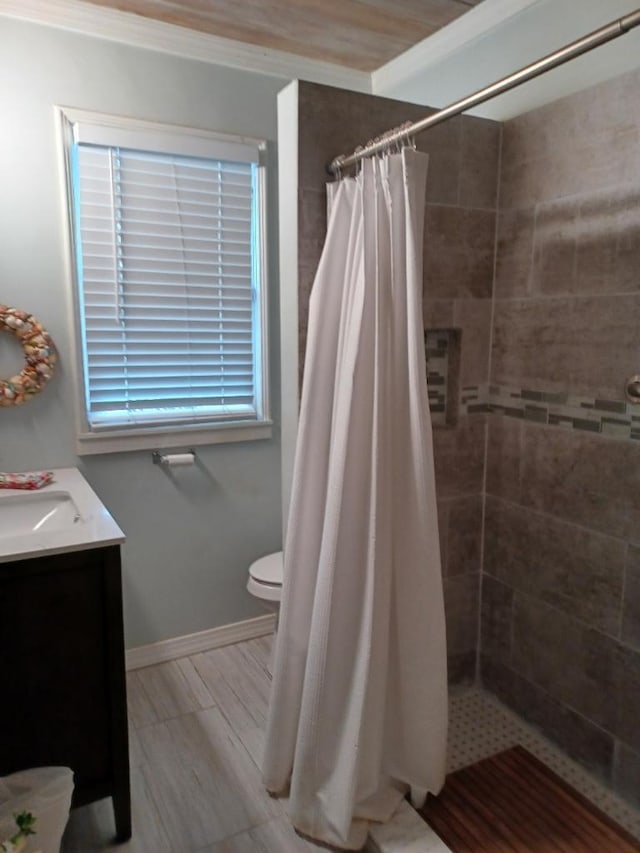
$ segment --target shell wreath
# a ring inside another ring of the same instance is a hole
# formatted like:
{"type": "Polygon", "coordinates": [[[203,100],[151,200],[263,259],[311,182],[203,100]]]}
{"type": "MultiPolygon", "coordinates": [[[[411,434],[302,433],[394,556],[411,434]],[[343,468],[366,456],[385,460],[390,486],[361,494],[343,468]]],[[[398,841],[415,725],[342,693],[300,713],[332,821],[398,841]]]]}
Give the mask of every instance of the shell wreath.
{"type": "Polygon", "coordinates": [[[0,406],[16,406],[27,402],[44,387],[51,378],[57,358],[53,341],[41,324],[31,315],[26,312],[0,304],[0,331],[6,331],[18,338],[24,351],[26,364],[20,373],[5,380],[0,380],[0,406]]]}

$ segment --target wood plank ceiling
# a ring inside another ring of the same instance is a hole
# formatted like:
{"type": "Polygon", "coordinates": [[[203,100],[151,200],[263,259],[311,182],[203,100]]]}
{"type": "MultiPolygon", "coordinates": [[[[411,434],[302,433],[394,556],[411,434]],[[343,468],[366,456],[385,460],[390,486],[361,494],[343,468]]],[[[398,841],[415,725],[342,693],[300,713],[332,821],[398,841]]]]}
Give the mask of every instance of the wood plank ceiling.
{"type": "Polygon", "coordinates": [[[310,58],[323,60],[362,71],[374,70],[479,4],[482,0],[89,0],[92,4],[113,8],[210,34],[310,58]]]}

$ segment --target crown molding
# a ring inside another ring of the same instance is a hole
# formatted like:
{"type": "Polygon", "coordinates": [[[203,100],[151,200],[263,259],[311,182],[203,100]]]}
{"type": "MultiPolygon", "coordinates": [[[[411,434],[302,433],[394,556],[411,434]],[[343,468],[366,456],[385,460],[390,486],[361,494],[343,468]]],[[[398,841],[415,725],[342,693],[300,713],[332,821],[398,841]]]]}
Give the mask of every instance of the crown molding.
{"type": "Polygon", "coordinates": [[[371,74],[337,65],[219,37],[137,15],[75,0],[0,0],[0,15],[71,31],[94,37],[200,61],[288,79],[299,79],[364,92],[371,92],[371,74]]]}
{"type": "Polygon", "coordinates": [[[399,56],[374,71],[371,76],[372,80],[371,90],[373,94],[384,96],[395,91],[405,83],[458,50],[516,15],[537,4],[541,0],[484,0],[484,1],[399,56]]]}

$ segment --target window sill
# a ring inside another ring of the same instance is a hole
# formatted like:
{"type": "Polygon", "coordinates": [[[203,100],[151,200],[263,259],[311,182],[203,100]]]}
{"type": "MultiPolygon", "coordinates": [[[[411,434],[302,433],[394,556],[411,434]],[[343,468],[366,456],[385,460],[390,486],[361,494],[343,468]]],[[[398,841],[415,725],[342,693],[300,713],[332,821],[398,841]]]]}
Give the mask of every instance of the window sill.
{"type": "Polygon", "coordinates": [[[272,421],[261,421],[209,426],[177,427],[169,428],[163,427],[132,430],[124,430],[105,433],[82,433],[77,436],[76,451],[79,456],[129,452],[152,449],[156,450],[188,446],[199,446],[270,439],[272,435],[272,421]]]}

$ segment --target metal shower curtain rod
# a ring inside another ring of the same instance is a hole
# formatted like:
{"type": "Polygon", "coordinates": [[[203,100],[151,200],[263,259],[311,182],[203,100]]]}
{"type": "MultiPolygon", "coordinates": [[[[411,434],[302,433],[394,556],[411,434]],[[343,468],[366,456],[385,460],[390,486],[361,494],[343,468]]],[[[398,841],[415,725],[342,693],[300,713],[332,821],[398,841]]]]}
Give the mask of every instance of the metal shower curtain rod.
{"type": "Polygon", "coordinates": [[[327,169],[333,175],[367,157],[382,151],[399,142],[405,141],[431,127],[497,96],[624,34],[640,25],[640,8],[633,12],[619,18],[548,55],[536,61],[419,121],[388,132],[372,142],[358,149],[350,155],[339,155],[328,164],[327,169]]]}

